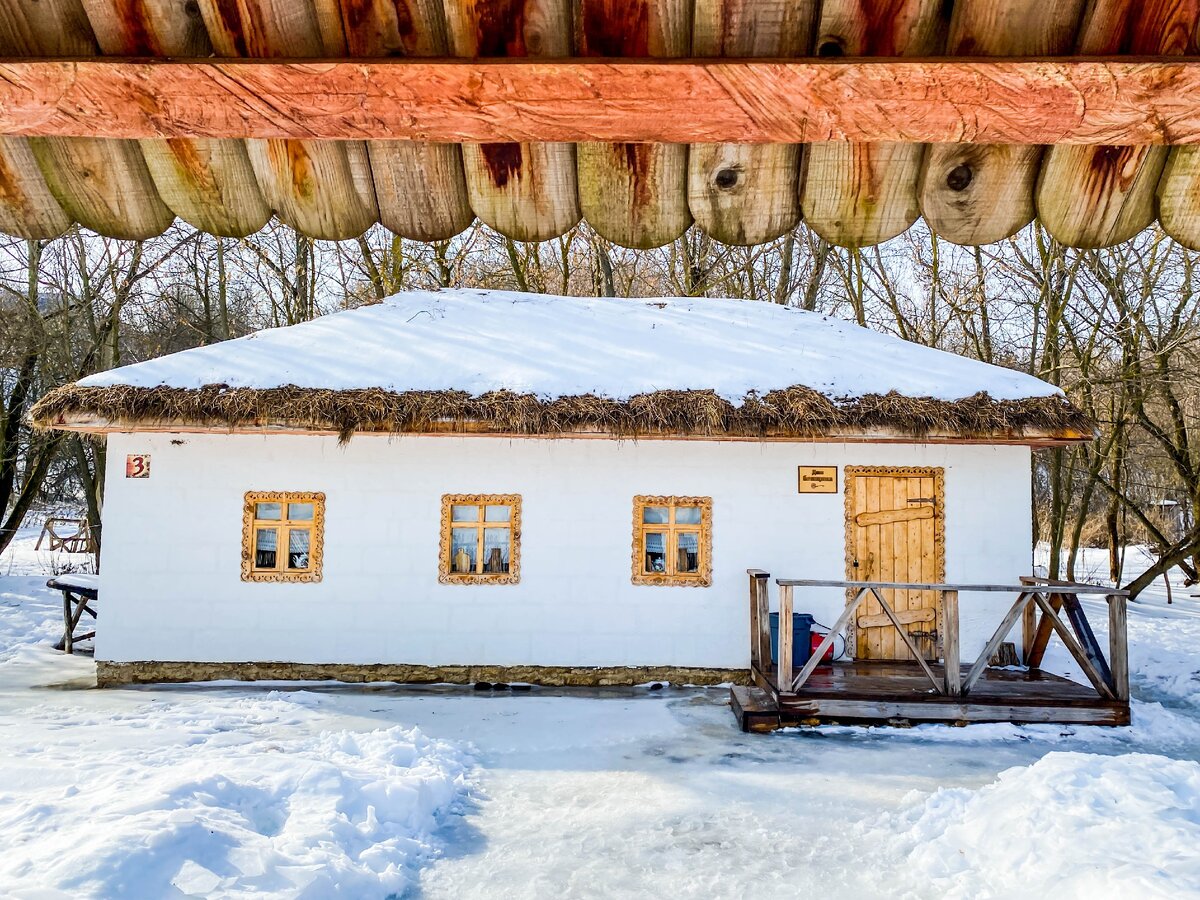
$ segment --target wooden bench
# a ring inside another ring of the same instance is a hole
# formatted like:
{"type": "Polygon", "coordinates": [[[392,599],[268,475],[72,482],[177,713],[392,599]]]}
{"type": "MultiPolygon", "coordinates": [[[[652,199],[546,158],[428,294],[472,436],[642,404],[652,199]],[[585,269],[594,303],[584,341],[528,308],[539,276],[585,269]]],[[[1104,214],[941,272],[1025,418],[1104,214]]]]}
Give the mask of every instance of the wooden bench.
{"type": "Polygon", "coordinates": [[[75,642],[95,638],[95,630],[79,635],[74,633],[84,613],[89,614],[93,619],[97,618],[96,606],[99,592],[99,576],[95,575],[70,573],[53,577],[46,582],[48,588],[61,591],[63,598],[64,631],[62,639],[55,645],[55,649],[62,650],[69,654],[73,654],[75,642]]]}

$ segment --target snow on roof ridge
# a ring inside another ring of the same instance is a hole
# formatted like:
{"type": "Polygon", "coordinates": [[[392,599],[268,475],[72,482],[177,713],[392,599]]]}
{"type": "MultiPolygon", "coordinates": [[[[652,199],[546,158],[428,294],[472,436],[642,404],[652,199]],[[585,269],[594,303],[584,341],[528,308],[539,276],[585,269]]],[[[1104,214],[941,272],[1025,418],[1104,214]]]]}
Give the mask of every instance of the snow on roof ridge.
{"type": "Polygon", "coordinates": [[[240,339],[187,350],[88,377],[78,384],[84,387],[115,386],[197,388],[215,384],[251,388],[295,387],[338,390],[377,388],[392,391],[461,391],[476,396],[501,389],[546,399],[590,394],[617,400],[663,390],[711,390],[732,403],[779,389],[803,385],[835,400],[895,392],[904,396],[956,400],[984,393],[999,401],[1062,395],[1059,389],[1028,375],[912,343],[824,315],[762,301],[687,297],[623,298],[571,297],[482,289],[441,289],[399,292],[378,303],[326,315],[305,323],[264,330],[240,339]]]}

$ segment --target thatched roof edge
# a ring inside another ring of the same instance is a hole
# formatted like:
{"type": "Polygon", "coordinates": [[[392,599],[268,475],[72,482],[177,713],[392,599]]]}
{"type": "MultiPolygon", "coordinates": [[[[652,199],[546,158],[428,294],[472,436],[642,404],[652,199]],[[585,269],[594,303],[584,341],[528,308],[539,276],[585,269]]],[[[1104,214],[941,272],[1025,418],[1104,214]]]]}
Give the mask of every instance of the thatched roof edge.
{"type": "Polygon", "coordinates": [[[500,391],[474,396],[458,391],[419,391],[393,392],[381,389],[329,390],[289,386],[265,389],[208,386],[198,389],[123,386],[89,387],[70,385],[51,390],[32,410],[33,423],[42,428],[70,427],[88,418],[108,420],[115,430],[138,431],[139,425],[238,428],[284,426],[306,431],[337,432],[344,441],[355,433],[392,433],[478,431],[480,425],[508,434],[553,435],[584,431],[631,437],[642,435],[819,437],[846,431],[881,429],[918,438],[935,433],[975,437],[1032,435],[1073,440],[1093,434],[1092,420],[1059,395],[1000,401],[982,393],[954,401],[909,397],[894,392],[835,400],[803,385],[747,396],[737,405],[708,390],[652,392],[620,401],[589,395],[542,399],[532,395],[500,391]]]}

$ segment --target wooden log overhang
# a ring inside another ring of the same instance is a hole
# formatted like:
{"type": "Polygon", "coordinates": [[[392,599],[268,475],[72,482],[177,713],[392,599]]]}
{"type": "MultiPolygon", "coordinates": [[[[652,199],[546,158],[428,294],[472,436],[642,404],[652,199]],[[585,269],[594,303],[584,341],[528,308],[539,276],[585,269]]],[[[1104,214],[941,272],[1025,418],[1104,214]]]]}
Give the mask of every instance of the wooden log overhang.
{"type": "Polygon", "coordinates": [[[1117,244],[1156,222],[1185,246],[1200,248],[1200,0],[498,0],[0,0],[0,232],[31,238],[51,238],[77,222],[106,235],[142,239],[162,232],[176,216],[215,235],[245,236],[274,215],[312,238],[350,239],[377,222],[406,238],[443,241],[479,219],[515,240],[546,241],[585,221],[614,243],[646,248],[669,243],[694,223],[721,242],[749,245],[771,240],[803,221],[832,244],[861,248],[900,234],[921,216],[942,239],[971,246],[1007,238],[1037,218],[1063,244],[1091,248],[1117,244]]]}
{"type": "Polygon", "coordinates": [[[562,142],[715,143],[904,142],[1185,146],[1200,142],[1200,61],[1162,57],[1001,60],[957,59],[673,59],[325,60],[319,61],[118,59],[0,60],[0,133],[27,137],[172,138],[260,138],[310,140],[392,140],[473,143],[548,141],[562,142]]]}

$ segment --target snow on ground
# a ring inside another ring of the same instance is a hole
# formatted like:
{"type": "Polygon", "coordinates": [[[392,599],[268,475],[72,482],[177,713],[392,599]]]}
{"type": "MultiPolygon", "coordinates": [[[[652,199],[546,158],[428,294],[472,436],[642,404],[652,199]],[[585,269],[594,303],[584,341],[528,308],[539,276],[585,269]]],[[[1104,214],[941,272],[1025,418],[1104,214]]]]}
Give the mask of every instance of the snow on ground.
{"type": "Polygon", "coordinates": [[[465,391],[473,395],[504,389],[548,398],[593,394],[624,401],[633,395],[663,390],[713,390],[732,403],[741,403],[747,394],[803,385],[837,399],[895,390],[909,396],[955,400],[983,391],[1000,400],[1059,395],[1059,389],[1028,375],[912,343],[814,313],[768,303],[704,298],[623,299],[566,297],[481,290],[402,292],[379,303],[89,376],[80,385],[200,388],[206,385],[259,388],[293,385],[306,388],[465,391]]]}
{"type": "Polygon", "coordinates": [[[28,534],[0,560],[0,893],[7,897],[357,897],[366,898],[753,897],[819,891],[830,898],[903,897],[1200,897],[1200,711],[1195,658],[1181,651],[1200,642],[1200,602],[1180,590],[1169,608],[1152,595],[1130,607],[1135,725],[1122,729],[994,725],[900,729],[819,728],[760,736],[738,733],[722,690],[646,688],[485,694],[449,687],[217,684],[95,690],[89,658],[53,652],[62,606],[36,569],[84,562],[39,558],[28,534]],[[1160,678],[1156,659],[1173,672],[1160,678]]]}

